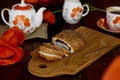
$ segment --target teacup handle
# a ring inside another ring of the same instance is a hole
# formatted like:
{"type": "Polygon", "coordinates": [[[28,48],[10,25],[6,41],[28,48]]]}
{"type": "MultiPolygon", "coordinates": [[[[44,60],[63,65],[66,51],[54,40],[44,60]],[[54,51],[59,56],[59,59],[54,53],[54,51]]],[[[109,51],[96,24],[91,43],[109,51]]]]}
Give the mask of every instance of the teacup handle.
{"type": "Polygon", "coordinates": [[[82,17],[86,16],[89,12],[89,6],[86,4],[83,5],[83,10],[85,6],[86,8],[86,12],[82,14],[82,17]]]}
{"type": "Polygon", "coordinates": [[[6,24],[9,26],[10,25],[9,22],[7,22],[4,16],[4,12],[7,11],[8,11],[8,15],[10,13],[10,9],[6,8],[5,8],[1,11],[1,15],[2,19],[5,23],[6,24]]]}

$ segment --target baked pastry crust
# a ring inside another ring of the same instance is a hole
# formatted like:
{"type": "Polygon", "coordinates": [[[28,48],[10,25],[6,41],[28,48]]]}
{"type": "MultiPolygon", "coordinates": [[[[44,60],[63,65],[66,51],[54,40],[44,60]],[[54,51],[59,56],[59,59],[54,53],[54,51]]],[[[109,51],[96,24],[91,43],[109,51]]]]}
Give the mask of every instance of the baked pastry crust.
{"type": "Polygon", "coordinates": [[[65,30],[61,32],[56,35],[52,38],[52,42],[48,43],[44,43],[39,47],[39,51],[38,52],[40,57],[44,58],[46,61],[55,61],[61,59],[65,56],[67,56],[70,54],[68,53],[73,53],[80,49],[84,47],[84,41],[81,35],[77,32],[73,30],[65,30]]]}
{"type": "Polygon", "coordinates": [[[65,30],[61,32],[56,35],[52,38],[52,41],[54,45],[65,49],[65,48],[69,51],[71,52],[69,53],[73,53],[82,48],[83,48],[84,44],[84,42],[82,36],[77,32],[73,30],[65,30]],[[60,44],[65,44],[61,46],[60,44]],[[66,45],[67,47],[68,48],[65,47],[66,45]],[[64,47],[64,45],[65,45],[65,46],[64,47]]]}
{"type": "Polygon", "coordinates": [[[63,54],[63,56],[68,56],[69,55],[69,51],[65,49],[61,48],[57,46],[53,45],[52,41],[51,43],[43,43],[43,46],[45,46],[58,52],[61,54],[63,54]]]}
{"type": "Polygon", "coordinates": [[[44,44],[39,47],[39,52],[38,50],[39,56],[40,56],[46,60],[47,61],[54,61],[60,59],[61,59],[65,56],[68,56],[69,52],[61,48],[55,46],[49,43],[42,43],[44,44]]]}

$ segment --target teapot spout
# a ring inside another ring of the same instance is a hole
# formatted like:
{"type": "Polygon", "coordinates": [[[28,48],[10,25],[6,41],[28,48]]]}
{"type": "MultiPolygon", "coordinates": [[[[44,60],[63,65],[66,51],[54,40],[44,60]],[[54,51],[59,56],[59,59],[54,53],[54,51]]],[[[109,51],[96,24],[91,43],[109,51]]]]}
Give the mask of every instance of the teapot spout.
{"type": "Polygon", "coordinates": [[[34,25],[34,26],[38,28],[41,24],[43,20],[43,13],[45,9],[46,11],[46,8],[45,7],[41,7],[37,12],[35,15],[34,20],[35,18],[34,25]]]}

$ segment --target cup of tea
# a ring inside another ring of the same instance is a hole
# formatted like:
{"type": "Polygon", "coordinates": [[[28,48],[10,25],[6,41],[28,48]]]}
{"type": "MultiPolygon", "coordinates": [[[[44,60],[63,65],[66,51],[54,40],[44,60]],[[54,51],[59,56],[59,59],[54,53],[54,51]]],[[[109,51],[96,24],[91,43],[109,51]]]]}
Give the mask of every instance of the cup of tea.
{"type": "Polygon", "coordinates": [[[117,31],[120,30],[120,7],[118,6],[113,6],[106,8],[106,12],[107,24],[109,28],[109,29],[117,31]]]}

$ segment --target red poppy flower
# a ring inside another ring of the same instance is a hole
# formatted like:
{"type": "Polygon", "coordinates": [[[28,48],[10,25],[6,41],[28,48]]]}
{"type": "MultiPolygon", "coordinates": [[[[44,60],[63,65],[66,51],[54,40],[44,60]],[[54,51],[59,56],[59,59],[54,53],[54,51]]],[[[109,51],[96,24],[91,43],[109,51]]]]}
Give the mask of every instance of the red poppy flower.
{"type": "Polygon", "coordinates": [[[18,28],[17,27],[13,27],[11,28],[10,28],[5,31],[0,39],[0,65],[8,65],[13,64],[21,60],[22,57],[24,52],[22,48],[21,47],[17,47],[19,46],[23,43],[24,39],[24,32],[18,28]]]}
{"type": "Polygon", "coordinates": [[[22,48],[18,47],[13,47],[7,44],[1,39],[0,40],[0,65],[8,65],[13,64],[21,60],[22,56],[23,56],[23,52],[24,52],[22,48]]]}
{"type": "Polygon", "coordinates": [[[52,0],[39,0],[39,2],[50,2],[52,0]]]}
{"type": "Polygon", "coordinates": [[[59,3],[63,3],[65,1],[63,0],[24,0],[29,3],[34,3],[32,4],[37,3],[38,3],[42,6],[55,6],[59,3]]]}
{"type": "Polygon", "coordinates": [[[32,3],[36,3],[40,0],[25,0],[25,2],[32,3]]]}
{"type": "Polygon", "coordinates": [[[54,24],[55,24],[56,19],[54,14],[49,10],[45,10],[47,11],[44,11],[43,16],[43,20],[49,23],[54,24]]]}
{"type": "Polygon", "coordinates": [[[16,27],[11,27],[13,28],[10,28],[6,31],[4,32],[1,38],[4,42],[14,47],[21,45],[23,43],[25,36],[24,37],[24,32],[20,29],[16,27]]]}
{"type": "Polygon", "coordinates": [[[101,80],[120,80],[120,56],[116,57],[113,61],[108,67],[103,75],[101,80]]]}

